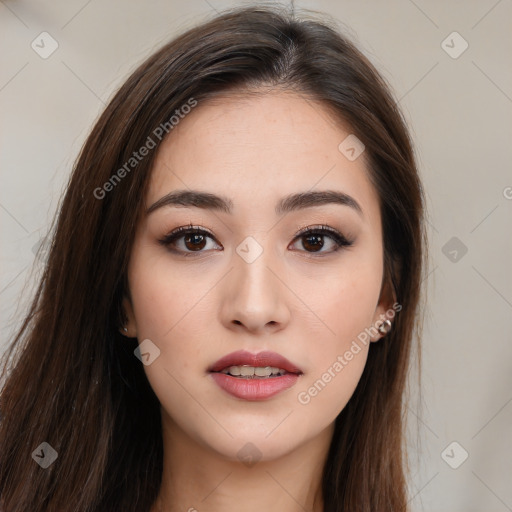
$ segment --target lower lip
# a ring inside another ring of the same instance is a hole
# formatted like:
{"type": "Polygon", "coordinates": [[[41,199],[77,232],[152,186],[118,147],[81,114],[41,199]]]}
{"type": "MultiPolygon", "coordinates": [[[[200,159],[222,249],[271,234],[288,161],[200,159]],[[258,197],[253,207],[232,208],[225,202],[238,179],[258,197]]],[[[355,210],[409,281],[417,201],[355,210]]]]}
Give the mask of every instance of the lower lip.
{"type": "Polygon", "coordinates": [[[235,397],[247,400],[265,400],[293,386],[298,379],[299,375],[292,373],[288,373],[278,377],[271,377],[263,379],[250,379],[234,377],[230,375],[218,372],[212,372],[211,375],[216,384],[228,393],[235,397]]]}

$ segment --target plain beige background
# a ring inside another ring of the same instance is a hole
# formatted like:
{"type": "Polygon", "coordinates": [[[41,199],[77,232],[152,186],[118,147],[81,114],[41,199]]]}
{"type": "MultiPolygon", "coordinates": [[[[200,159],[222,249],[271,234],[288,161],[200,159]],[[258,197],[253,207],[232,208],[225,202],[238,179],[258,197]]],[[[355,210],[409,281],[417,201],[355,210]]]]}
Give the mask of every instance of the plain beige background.
{"type": "MultiPolygon", "coordinates": [[[[426,313],[423,368],[423,407],[414,400],[409,407],[412,478],[410,484],[411,509],[415,512],[512,512],[512,182],[511,161],[512,103],[511,36],[512,4],[510,0],[452,1],[401,0],[391,1],[320,0],[295,3],[295,10],[314,9],[334,16],[340,27],[363,50],[391,84],[408,121],[416,146],[420,169],[428,197],[431,262],[425,273],[429,303],[426,313]]],[[[158,1],[34,0],[0,2],[0,102],[2,111],[0,216],[1,232],[0,314],[1,328],[0,350],[4,348],[29,298],[34,251],[42,241],[78,151],[99,113],[115,90],[140,61],[171,37],[224,8],[245,3],[221,0],[158,1]],[[27,294],[19,299],[24,286],[27,294]]]]}

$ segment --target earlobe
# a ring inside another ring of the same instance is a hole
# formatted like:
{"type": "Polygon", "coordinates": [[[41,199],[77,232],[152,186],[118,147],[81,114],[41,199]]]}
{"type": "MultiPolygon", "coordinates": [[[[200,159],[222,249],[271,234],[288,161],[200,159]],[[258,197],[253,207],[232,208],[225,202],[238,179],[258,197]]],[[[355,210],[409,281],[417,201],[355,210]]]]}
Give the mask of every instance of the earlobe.
{"type": "Polygon", "coordinates": [[[124,324],[119,329],[122,335],[126,337],[133,338],[137,337],[137,332],[135,319],[132,306],[130,301],[127,297],[123,297],[122,306],[125,320],[124,324]]]}
{"type": "Polygon", "coordinates": [[[383,335],[384,336],[389,333],[392,327],[392,322],[387,318],[386,318],[379,324],[378,329],[379,333],[383,335]]]}
{"type": "Polygon", "coordinates": [[[397,304],[395,294],[388,280],[387,279],[382,288],[378,304],[374,315],[371,341],[376,342],[387,335],[393,327],[393,320],[397,311],[401,309],[395,309],[395,305],[397,304]]]}
{"type": "Polygon", "coordinates": [[[373,324],[372,325],[370,342],[376,342],[387,335],[391,330],[393,325],[392,322],[392,318],[389,314],[389,310],[384,310],[379,307],[376,313],[373,324]],[[380,313],[379,311],[384,311],[380,313]]]}

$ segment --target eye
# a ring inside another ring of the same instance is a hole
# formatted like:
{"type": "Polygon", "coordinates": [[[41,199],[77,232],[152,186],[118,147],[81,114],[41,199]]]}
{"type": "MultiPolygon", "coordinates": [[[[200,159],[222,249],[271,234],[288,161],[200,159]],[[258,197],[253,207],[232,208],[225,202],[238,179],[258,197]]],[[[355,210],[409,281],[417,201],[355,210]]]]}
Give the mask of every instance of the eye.
{"type": "Polygon", "coordinates": [[[308,253],[319,253],[323,254],[336,252],[343,247],[347,247],[352,246],[354,242],[349,240],[336,230],[326,225],[319,225],[306,228],[300,231],[295,240],[302,240],[302,247],[304,247],[308,253]],[[330,243],[326,244],[324,240],[326,237],[330,239],[330,243]],[[321,250],[327,247],[331,246],[331,250],[321,250]]]}
{"type": "Polygon", "coordinates": [[[172,252],[176,252],[184,255],[185,256],[194,256],[194,253],[206,252],[202,249],[211,249],[216,247],[207,247],[208,239],[215,241],[213,235],[207,231],[201,228],[190,225],[178,228],[159,240],[159,243],[169,248],[172,252]]]}
{"type": "MultiPolygon", "coordinates": [[[[216,243],[214,236],[208,231],[199,227],[190,225],[178,228],[159,240],[160,244],[168,248],[173,252],[178,253],[184,256],[193,256],[210,249],[223,248],[216,243]],[[214,242],[214,247],[208,247],[208,238],[214,242]]],[[[353,241],[349,241],[340,233],[336,230],[326,225],[319,225],[306,228],[300,231],[295,238],[294,242],[301,240],[303,248],[309,253],[329,254],[337,251],[343,247],[348,247],[353,245],[353,241]],[[325,238],[329,239],[330,243],[325,244],[325,238]],[[321,250],[326,247],[331,247],[331,250],[321,250]]]]}

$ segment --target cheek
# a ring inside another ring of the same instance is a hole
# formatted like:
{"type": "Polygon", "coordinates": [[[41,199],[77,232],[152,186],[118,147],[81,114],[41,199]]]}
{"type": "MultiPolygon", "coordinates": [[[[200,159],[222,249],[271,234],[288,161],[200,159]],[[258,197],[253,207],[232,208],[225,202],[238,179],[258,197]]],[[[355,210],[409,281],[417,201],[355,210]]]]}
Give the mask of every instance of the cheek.
{"type": "Polygon", "coordinates": [[[314,321],[307,321],[304,327],[308,332],[308,341],[304,349],[308,355],[310,371],[303,378],[297,398],[302,405],[335,416],[342,410],[350,398],[358,383],[365,366],[370,345],[370,335],[364,330],[371,327],[380,292],[382,275],[380,259],[372,256],[366,259],[358,257],[354,254],[339,267],[338,271],[329,273],[328,279],[321,280],[318,287],[303,290],[309,307],[315,314],[314,321]]]}
{"type": "Polygon", "coordinates": [[[295,288],[307,306],[304,310],[306,314],[304,327],[309,331],[309,338],[317,340],[322,343],[323,350],[315,352],[325,364],[325,356],[330,356],[337,351],[344,350],[357,335],[366,328],[371,326],[380,295],[382,275],[382,261],[376,256],[365,257],[355,253],[347,254],[340,264],[326,272],[319,272],[312,278],[305,281],[301,278],[296,281],[301,285],[295,288]]]}
{"type": "Polygon", "coordinates": [[[331,326],[337,340],[338,349],[343,348],[347,342],[355,337],[365,328],[370,327],[378,300],[380,291],[380,282],[379,275],[369,271],[367,272],[352,272],[336,283],[337,287],[332,289],[324,303],[325,317],[331,326]]]}
{"type": "Polygon", "coordinates": [[[346,351],[328,361],[318,373],[307,375],[297,393],[297,401],[303,409],[303,415],[305,419],[312,418],[310,428],[315,428],[315,422],[321,417],[323,423],[327,425],[334,420],[345,407],[355,390],[365,367],[368,353],[368,346],[361,346],[356,354],[349,351],[351,359],[346,359],[346,351]]]}
{"type": "Polygon", "coordinates": [[[182,418],[192,418],[201,414],[190,394],[194,388],[190,380],[192,374],[197,381],[198,361],[202,361],[204,351],[209,339],[208,325],[211,325],[208,309],[208,292],[215,282],[197,271],[193,275],[170,263],[166,255],[155,257],[142,254],[133,258],[130,269],[130,287],[139,343],[146,339],[151,340],[159,349],[159,355],[152,363],[143,367],[150,385],[161,403],[163,411],[173,411],[175,416],[182,418]]]}
{"type": "Polygon", "coordinates": [[[148,338],[156,345],[160,352],[154,363],[143,367],[155,393],[166,410],[185,410],[191,407],[189,396],[183,390],[183,386],[191,390],[190,381],[192,375],[197,379],[198,372],[206,371],[205,354],[211,345],[212,339],[211,327],[213,323],[212,291],[218,278],[211,272],[201,271],[202,264],[173,265],[167,254],[155,256],[142,245],[142,250],[133,256],[129,277],[133,308],[137,326],[137,335],[139,343],[148,338]]]}
{"type": "Polygon", "coordinates": [[[133,305],[137,326],[137,333],[139,340],[146,338],[154,340],[163,350],[168,340],[176,340],[177,350],[183,347],[200,349],[191,343],[178,343],[184,336],[184,329],[190,328],[198,335],[202,334],[202,327],[197,321],[204,318],[203,324],[207,324],[206,318],[207,312],[205,306],[208,302],[208,294],[215,284],[215,277],[201,270],[201,264],[188,266],[172,264],[170,257],[164,253],[154,257],[149,250],[142,250],[140,256],[136,255],[131,263],[129,279],[133,305]]]}
{"type": "Polygon", "coordinates": [[[304,346],[309,360],[309,371],[303,376],[301,385],[297,391],[297,401],[309,412],[328,421],[333,421],[350,399],[359,381],[365,366],[370,345],[369,336],[363,331],[370,326],[378,295],[378,287],[372,286],[373,280],[369,278],[365,280],[361,276],[352,274],[351,278],[334,280],[332,287],[317,297],[316,309],[312,308],[322,320],[314,330],[312,323],[309,328],[309,342],[304,346]]]}

